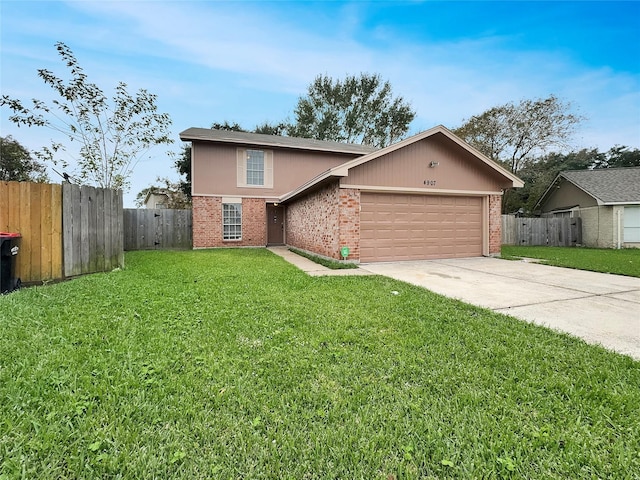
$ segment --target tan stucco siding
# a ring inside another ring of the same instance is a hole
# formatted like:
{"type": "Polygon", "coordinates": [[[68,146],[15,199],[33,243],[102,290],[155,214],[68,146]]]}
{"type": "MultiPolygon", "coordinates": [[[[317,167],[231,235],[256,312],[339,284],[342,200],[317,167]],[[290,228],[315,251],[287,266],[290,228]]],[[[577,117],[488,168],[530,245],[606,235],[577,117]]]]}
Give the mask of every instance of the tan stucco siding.
{"type": "Polygon", "coordinates": [[[508,182],[490,167],[448,139],[437,136],[425,139],[351,169],[348,176],[340,180],[342,185],[379,186],[414,189],[424,189],[435,192],[440,191],[498,192],[509,186],[508,182]],[[432,167],[432,162],[438,163],[432,167]]]}
{"type": "Polygon", "coordinates": [[[357,155],[346,155],[321,152],[309,152],[290,150],[273,150],[273,188],[237,187],[237,149],[242,147],[227,145],[215,145],[193,141],[192,149],[193,163],[193,172],[192,189],[194,195],[237,195],[245,197],[277,197],[290,191],[330,168],[350,160],[357,155]]]}
{"type": "Polygon", "coordinates": [[[549,194],[547,199],[542,206],[542,211],[543,213],[562,208],[571,207],[578,205],[582,208],[597,206],[597,201],[591,196],[570,182],[564,181],[558,188],[552,187],[554,190],[549,194]]]}

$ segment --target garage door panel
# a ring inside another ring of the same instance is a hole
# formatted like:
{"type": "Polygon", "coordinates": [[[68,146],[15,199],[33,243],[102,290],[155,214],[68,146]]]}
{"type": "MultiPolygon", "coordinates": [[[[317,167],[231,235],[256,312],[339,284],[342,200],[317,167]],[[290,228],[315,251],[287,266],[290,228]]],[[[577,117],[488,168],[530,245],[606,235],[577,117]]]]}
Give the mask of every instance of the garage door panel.
{"type": "Polygon", "coordinates": [[[361,258],[362,262],[479,256],[482,252],[482,199],[478,197],[458,197],[391,194],[375,194],[366,192],[361,195],[361,258]]]}

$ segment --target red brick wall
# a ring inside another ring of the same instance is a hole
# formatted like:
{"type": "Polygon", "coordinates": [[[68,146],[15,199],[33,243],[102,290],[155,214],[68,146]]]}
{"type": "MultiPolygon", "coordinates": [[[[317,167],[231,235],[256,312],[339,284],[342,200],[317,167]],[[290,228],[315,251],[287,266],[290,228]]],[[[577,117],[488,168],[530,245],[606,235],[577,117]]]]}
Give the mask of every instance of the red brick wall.
{"type": "Polygon", "coordinates": [[[223,241],[222,214],[222,197],[193,196],[193,248],[229,247],[242,246],[266,246],[266,203],[264,199],[242,198],[242,241],[223,241]]]}
{"type": "Polygon", "coordinates": [[[501,212],[502,196],[500,195],[489,195],[489,254],[491,255],[500,254],[502,236],[501,232],[502,226],[501,212]]]}
{"type": "Polygon", "coordinates": [[[343,259],[340,255],[340,248],[347,245],[350,250],[348,260],[359,260],[360,210],[360,192],[356,189],[340,189],[338,183],[334,183],[287,206],[286,229],[287,233],[286,240],[288,245],[335,259],[343,259]]]}
{"type": "Polygon", "coordinates": [[[360,230],[360,190],[356,189],[339,189],[339,216],[340,228],[339,247],[348,246],[350,253],[346,260],[359,260],[360,230]]]}
{"type": "Polygon", "coordinates": [[[339,189],[338,184],[334,183],[308,195],[301,199],[287,205],[286,212],[286,243],[291,246],[333,258],[339,258],[339,211],[338,207],[339,189]]]}

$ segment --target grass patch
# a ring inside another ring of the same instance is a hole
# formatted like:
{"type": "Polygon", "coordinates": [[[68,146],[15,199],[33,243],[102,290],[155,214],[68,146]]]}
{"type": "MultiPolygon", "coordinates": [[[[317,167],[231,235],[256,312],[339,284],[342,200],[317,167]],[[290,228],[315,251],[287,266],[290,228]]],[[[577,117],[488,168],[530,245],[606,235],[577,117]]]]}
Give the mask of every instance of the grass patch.
{"type": "Polygon", "coordinates": [[[324,266],[331,269],[355,269],[359,267],[356,264],[343,262],[338,261],[324,258],[310,253],[299,250],[295,248],[289,247],[290,251],[296,254],[306,258],[316,263],[324,266]]]}
{"type": "Polygon", "coordinates": [[[640,470],[640,362],[549,330],[440,296],[382,276],[310,277],[265,249],[220,249],[185,252],[128,252],[125,270],[88,276],[60,284],[26,289],[0,299],[0,478],[224,478],[343,478],[366,479],[442,478],[634,478],[640,470]]]}
{"type": "Polygon", "coordinates": [[[541,259],[545,264],[598,272],[640,277],[640,249],[619,249],[621,250],[574,247],[515,246],[502,246],[501,254],[502,258],[513,259],[523,257],[541,259]]]}

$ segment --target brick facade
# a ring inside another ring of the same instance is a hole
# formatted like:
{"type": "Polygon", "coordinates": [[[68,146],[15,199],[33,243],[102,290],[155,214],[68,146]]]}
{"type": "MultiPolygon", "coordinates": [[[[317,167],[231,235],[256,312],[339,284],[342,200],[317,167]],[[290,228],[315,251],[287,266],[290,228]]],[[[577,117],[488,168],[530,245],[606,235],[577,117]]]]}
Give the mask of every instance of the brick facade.
{"type": "Polygon", "coordinates": [[[342,259],[340,252],[341,247],[348,245],[350,252],[346,260],[359,260],[360,224],[360,191],[356,189],[339,189],[339,184],[335,182],[287,206],[286,221],[286,243],[291,246],[316,253],[323,256],[336,259],[342,259]]]}
{"type": "MultiPolygon", "coordinates": [[[[350,252],[346,260],[359,260],[360,256],[360,190],[356,189],[341,189],[339,191],[339,217],[340,229],[339,248],[348,245],[350,252]]],[[[342,258],[338,253],[338,258],[342,258]]]]}
{"type": "MultiPolygon", "coordinates": [[[[347,245],[351,251],[347,260],[358,261],[360,256],[360,189],[343,189],[335,182],[316,191],[286,206],[286,243],[291,246],[316,253],[329,258],[340,259],[340,248],[347,245]]],[[[242,198],[242,241],[224,241],[222,222],[222,197],[193,196],[193,247],[198,248],[256,246],[265,246],[267,242],[266,203],[264,199],[242,198]]],[[[502,197],[498,195],[489,195],[489,255],[496,255],[500,253],[501,245],[501,205],[502,197]]]]}
{"type": "Polygon", "coordinates": [[[247,198],[242,198],[242,241],[223,241],[222,212],[222,197],[194,196],[192,200],[193,210],[193,248],[229,247],[252,246],[265,246],[267,242],[266,207],[265,199],[247,198]]]}
{"type": "Polygon", "coordinates": [[[334,183],[286,206],[286,243],[291,246],[316,253],[331,258],[339,258],[339,236],[340,232],[338,208],[339,191],[338,184],[334,183]]]}
{"type": "Polygon", "coordinates": [[[501,253],[502,235],[502,219],[501,215],[502,201],[502,195],[490,195],[489,198],[489,255],[497,255],[501,253]]]}

